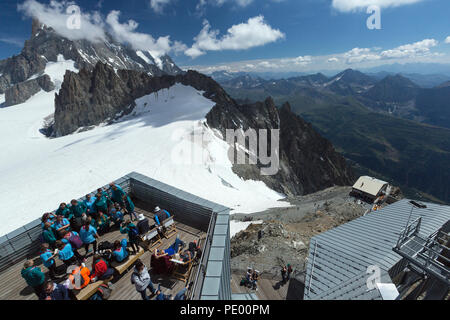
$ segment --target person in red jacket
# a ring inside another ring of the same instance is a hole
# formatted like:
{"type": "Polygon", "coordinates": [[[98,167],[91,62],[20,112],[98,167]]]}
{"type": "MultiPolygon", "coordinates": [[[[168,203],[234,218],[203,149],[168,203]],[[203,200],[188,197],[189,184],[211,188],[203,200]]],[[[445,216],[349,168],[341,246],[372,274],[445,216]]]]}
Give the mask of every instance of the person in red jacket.
{"type": "Polygon", "coordinates": [[[91,278],[93,281],[100,280],[105,280],[111,277],[114,273],[114,269],[110,268],[109,267],[107,261],[100,256],[99,254],[95,254],[93,258],[92,270],[91,274],[91,278]]]}

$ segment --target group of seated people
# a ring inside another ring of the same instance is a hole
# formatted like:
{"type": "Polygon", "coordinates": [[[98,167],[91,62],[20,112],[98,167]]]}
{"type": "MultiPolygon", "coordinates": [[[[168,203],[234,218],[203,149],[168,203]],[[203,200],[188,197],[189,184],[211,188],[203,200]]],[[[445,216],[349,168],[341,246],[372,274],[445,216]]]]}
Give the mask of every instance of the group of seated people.
{"type": "Polygon", "coordinates": [[[256,269],[248,268],[246,273],[245,278],[242,279],[241,284],[251,288],[251,289],[256,290],[257,290],[257,283],[259,279],[259,273],[256,269]]]}
{"type": "Polygon", "coordinates": [[[72,200],[70,206],[62,202],[55,213],[45,213],[42,218],[42,244],[40,250],[40,257],[44,265],[49,271],[50,281],[45,281],[45,276],[39,267],[35,266],[33,260],[26,261],[21,273],[26,282],[33,289],[40,299],[46,299],[50,296],[46,292],[53,288],[61,293],[58,297],[65,296],[61,285],[70,291],[72,289],[80,290],[92,282],[109,279],[115,271],[110,267],[113,261],[120,263],[126,260],[129,255],[128,248],[135,255],[139,250],[138,244],[141,239],[145,240],[145,236],[153,227],[157,227],[159,232],[163,231],[161,223],[170,217],[170,213],[157,207],[155,209],[155,226],[150,226],[148,219],[142,214],[137,217],[134,211],[135,207],[131,199],[118,184],[111,183],[109,192],[99,187],[95,196],[88,194],[83,202],[72,200]],[[97,241],[101,235],[110,232],[113,228],[118,228],[122,234],[128,234],[128,239],[117,240],[107,249],[100,254],[97,249],[97,241]],[[67,278],[63,284],[56,285],[53,281],[60,276],[56,267],[56,257],[63,262],[66,267],[67,278]],[[91,245],[93,250],[93,263],[91,269],[87,268],[85,264],[91,245]],[[82,256],[79,251],[83,246],[86,252],[82,256]],[[131,215],[125,220],[125,214],[131,215]],[[137,220],[136,225],[131,221],[137,220]]]}
{"type": "Polygon", "coordinates": [[[151,266],[153,271],[157,274],[169,274],[173,272],[174,266],[174,260],[180,264],[184,264],[200,259],[202,252],[201,248],[196,241],[190,242],[187,248],[185,243],[177,237],[172,245],[168,248],[164,250],[155,249],[152,255],[151,260],[151,266]]]}

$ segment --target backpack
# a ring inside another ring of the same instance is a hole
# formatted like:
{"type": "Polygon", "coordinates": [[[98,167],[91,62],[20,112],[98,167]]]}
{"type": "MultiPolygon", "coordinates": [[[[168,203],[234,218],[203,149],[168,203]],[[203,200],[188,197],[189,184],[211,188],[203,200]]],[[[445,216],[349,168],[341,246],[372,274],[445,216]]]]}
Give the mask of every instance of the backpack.
{"type": "Polygon", "coordinates": [[[132,227],[131,229],[130,227],[129,237],[130,235],[130,240],[138,239],[136,238],[139,236],[139,232],[137,228],[136,227],[132,227]]]}
{"type": "Polygon", "coordinates": [[[101,242],[98,246],[98,251],[111,250],[113,249],[113,244],[107,241],[105,241],[101,242]]]}
{"type": "Polygon", "coordinates": [[[80,249],[82,247],[83,243],[80,237],[79,236],[72,233],[71,232],[71,236],[68,239],[69,243],[76,249],[80,249]]]}
{"type": "Polygon", "coordinates": [[[108,300],[111,295],[112,291],[112,289],[106,284],[101,284],[97,290],[98,294],[99,293],[103,300],[108,300]]]}

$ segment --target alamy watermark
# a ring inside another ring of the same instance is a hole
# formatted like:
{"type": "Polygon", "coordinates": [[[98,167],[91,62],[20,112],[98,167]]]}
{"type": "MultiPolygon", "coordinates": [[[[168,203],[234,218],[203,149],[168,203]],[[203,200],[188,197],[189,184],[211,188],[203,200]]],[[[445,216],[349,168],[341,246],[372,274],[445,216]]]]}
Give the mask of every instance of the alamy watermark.
{"type": "Polygon", "coordinates": [[[370,30],[379,29],[377,30],[381,29],[381,10],[380,6],[376,5],[372,5],[367,8],[367,14],[370,14],[366,22],[367,28],[370,30]]]}
{"type": "Polygon", "coordinates": [[[66,25],[69,30],[77,30],[81,29],[81,10],[79,6],[75,5],[71,5],[67,7],[66,12],[69,16],[66,21],[66,25]]]}
{"type": "Polygon", "coordinates": [[[191,131],[188,131],[180,129],[173,132],[172,139],[175,143],[171,153],[171,160],[173,164],[184,165],[216,165],[229,166],[230,163],[240,165],[244,164],[259,165],[261,175],[266,176],[278,174],[280,161],[279,159],[280,129],[257,129],[249,128],[244,133],[243,129],[225,129],[226,138],[223,139],[216,137],[211,130],[207,130],[203,128],[195,128],[191,131]],[[221,147],[226,148],[226,150],[217,150],[221,147]]]}

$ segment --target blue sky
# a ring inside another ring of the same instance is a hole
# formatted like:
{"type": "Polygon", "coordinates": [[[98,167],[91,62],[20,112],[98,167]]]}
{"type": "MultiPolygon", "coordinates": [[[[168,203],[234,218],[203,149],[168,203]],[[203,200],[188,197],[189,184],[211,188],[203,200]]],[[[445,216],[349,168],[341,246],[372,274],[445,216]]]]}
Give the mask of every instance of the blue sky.
{"type": "MultiPolygon", "coordinates": [[[[168,52],[179,66],[193,66],[206,72],[217,69],[268,71],[279,69],[302,71],[325,69],[341,69],[345,67],[367,67],[397,62],[433,62],[450,63],[450,43],[444,42],[450,34],[449,16],[450,1],[446,0],[241,0],[129,0],[125,1],[111,0],[80,0],[74,2],[81,7],[82,14],[92,14],[97,10],[103,22],[108,21],[108,15],[114,10],[118,11],[113,20],[119,39],[129,42],[138,49],[147,48],[145,42],[152,42],[148,49],[156,55],[168,52]],[[371,15],[366,13],[367,4],[381,4],[381,30],[368,30],[366,20],[371,15]],[[122,27],[131,19],[138,23],[131,28],[122,27]],[[202,39],[193,40],[204,30],[202,39]],[[233,27],[234,32],[227,34],[227,30],[233,27]],[[142,34],[152,36],[146,39],[142,34]]],[[[28,10],[18,10],[18,5],[25,1],[2,0],[0,14],[0,59],[19,53],[24,40],[29,38],[31,25],[30,15],[40,11],[34,7],[28,10]]],[[[46,0],[26,0],[47,6],[51,2],[46,0]]],[[[85,34],[91,34],[90,29],[84,29],[85,34]]]]}

